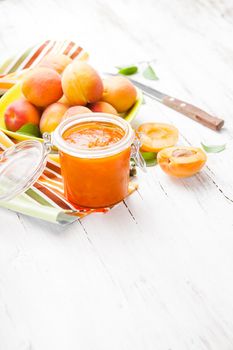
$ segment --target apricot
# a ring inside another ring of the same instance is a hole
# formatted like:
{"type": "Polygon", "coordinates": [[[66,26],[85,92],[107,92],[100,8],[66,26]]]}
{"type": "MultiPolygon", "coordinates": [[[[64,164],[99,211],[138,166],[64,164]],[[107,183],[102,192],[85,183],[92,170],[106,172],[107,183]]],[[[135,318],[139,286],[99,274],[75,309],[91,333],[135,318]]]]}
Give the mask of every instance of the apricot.
{"type": "Polygon", "coordinates": [[[158,163],[164,172],[165,172],[169,175],[180,178],[187,177],[191,176],[197,173],[204,165],[207,159],[206,154],[200,148],[179,146],[181,147],[170,147],[162,150],[158,153],[157,158],[158,163]]]}
{"type": "Polygon", "coordinates": [[[93,112],[88,108],[83,106],[74,106],[69,108],[68,108],[64,115],[62,119],[63,119],[63,120],[78,114],[91,113],[93,112]]]}
{"type": "Polygon", "coordinates": [[[69,102],[64,94],[63,95],[57,102],[64,104],[68,106],[69,106],[69,102]]]}
{"type": "Polygon", "coordinates": [[[42,134],[45,132],[50,132],[54,131],[61,121],[63,116],[69,107],[61,103],[57,102],[48,106],[44,111],[41,118],[40,123],[40,130],[42,134]]]}
{"type": "Polygon", "coordinates": [[[173,146],[177,143],[179,134],[178,129],[173,126],[169,124],[161,123],[155,123],[149,122],[151,123],[143,123],[138,127],[137,131],[140,137],[141,145],[141,151],[148,152],[158,152],[164,148],[173,146]]]}
{"type": "Polygon", "coordinates": [[[59,73],[60,74],[63,72],[67,65],[71,63],[72,61],[72,60],[69,56],[62,54],[56,54],[58,55],[53,54],[49,54],[44,57],[38,65],[38,67],[45,67],[53,69],[59,73]]]}
{"type": "Polygon", "coordinates": [[[118,114],[115,108],[110,104],[106,102],[102,101],[99,101],[88,105],[88,107],[92,110],[90,111],[96,112],[100,112],[107,113],[111,114],[118,115],[118,114]]]}
{"type": "Polygon", "coordinates": [[[90,65],[85,62],[75,61],[67,66],[63,73],[62,78],[62,86],[64,94],[72,106],[73,105],[85,105],[88,103],[92,103],[100,100],[103,92],[103,84],[101,79],[99,75],[90,65]]]}
{"type": "Polygon", "coordinates": [[[56,102],[62,97],[63,93],[61,83],[61,78],[59,74],[54,70],[50,68],[38,67],[30,71],[25,77],[22,83],[22,91],[27,100],[39,107],[45,107],[52,103],[56,102]]]}
{"type": "Polygon", "coordinates": [[[28,101],[22,98],[20,99],[15,101],[10,104],[7,108],[4,114],[5,126],[6,124],[7,129],[14,132],[21,128],[24,125],[29,123],[37,125],[39,125],[40,119],[40,113],[38,109],[32,104],[28,101]]]}
{"type": "Polygon", "coordinates": [[[114,77],[109,77],[103,80],[104,88],[103,96],[102,96],[101,100],[111,104],[118,112],[124,112],[131,108],[135,102],[137,98],[137,91],[134,85],[127,78],[119,76],[112,76],[114,77]]]}

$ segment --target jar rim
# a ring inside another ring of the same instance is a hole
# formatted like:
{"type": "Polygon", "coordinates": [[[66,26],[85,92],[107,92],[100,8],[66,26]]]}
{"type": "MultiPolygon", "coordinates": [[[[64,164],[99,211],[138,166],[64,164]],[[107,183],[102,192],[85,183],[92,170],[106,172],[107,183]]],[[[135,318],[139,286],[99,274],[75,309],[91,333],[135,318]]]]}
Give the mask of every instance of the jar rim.
{"type": "Polygon", "coordinates": [[[53,145],[57,147],[61,151],[72,156],[79,158],[102,158],[116,154],[131,146],[134,140],[135,135],[133,130],[130,124],[125,120],[121,117],[110,114],[104,113],[87,113],[83,114],[75,115],[62,121],[55,130],[52,135],[52,141],[53,145]],[[108,145],[103,147],[86,149],[74,147],[65,141],[62,136],[66,130],[80,123],[85,122],[94,122],[92,121],[101,122],[106,122],[114,124],[122,128],[124,132],[124,136],[120,140],[113,144],[108,145]]]}

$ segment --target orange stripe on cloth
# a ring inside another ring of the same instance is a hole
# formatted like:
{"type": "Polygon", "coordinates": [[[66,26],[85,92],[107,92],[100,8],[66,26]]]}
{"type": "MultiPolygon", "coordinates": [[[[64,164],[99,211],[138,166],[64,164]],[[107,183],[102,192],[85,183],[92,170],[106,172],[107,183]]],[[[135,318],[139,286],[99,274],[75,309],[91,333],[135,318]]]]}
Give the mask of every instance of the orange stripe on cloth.
{"type": "Polygon", "coordinates": [[[56,172],[46,167],[47,168],[45,168],[43,173],[48,177],[51,179],[54,179],[54,181],[62,182],[62,176],[56,172]]]}
{"type": "MultiPolygon", "coordinates": [[[[39,179],[36,184],[37,186],[39,185],[40,186],[40,190],[44,193],[59,206],[64,204],[70,206],[70,209],[79,211],[80,212],[87,212],[89,213],[93,211],[97,211],[95,209],[85,208],[73,203],[70,203],[66,198],[64,194],[64,189],[62,185],[62,189],[58,188],[57,187],[57,183],[52,180],[47,179],[42,175],[39,179]]],[[[103,208],[99,211],[103,212],[103,208]]],[[[60,208],[64,209],[62,206],[60,208]]]]}
{"type": "MultiPolygon", "coordinates": [[[[31,67],[33,63],[40,54],[51,42],[52,41],[48,40],[42,44],[30,59],[22,68],[23,69],[31,67]]],[[[55,41],[52,45],[52,46],[55,45],[55,41]]]]}
{"type": "Polygon", "coordinates": [[[57,55],[62,53],[63,51],[63,49],[65,41],[64,42],[60,42],[54,41],[56,42],[53,42],[52,46],[49,48],[47,52],[42,55],[41,56],[39,60],[37,60],[37,64],[38,64],[42,61],[44,57],[51,54],[53,55],[57,55]]]}
{"type": "Polygon", "coordinates": [[[54,49],[55,45],[56,47],[56,42],[53,42],[50,47],[46,50],[45,49],[35,58],[33,62],[30,66],[31,67],[37,66],[44,58],[46,56],[52,53],[54,49]]]}
{"type": "Polygon", "coordinates": [[[78,47],[72,54],[70,57],[72,58],[70,59],[73,59],[77,57],[81,51],[82,51],[84,50],[80,47],[78,47]]]}
{"type": "Polygon", "coordinates": [[[11,81],[6,81],[5,78],[2,82],[0,78],[0,89],[4,91],[4,92],[8,90],[15,85],[17,81],[9,80],[11,81]]]}
{"type": "Polygon", "coordinates": [[[52,179],[47,176],[45,172],[39,177],[40,182],[44,183],[50,187],[51,188],[57,191],[63,196],[64,192],[64,187],[62,182],[59,178],[59,180],[52,179]]]}
{"type": "Polygon", "coordinates": [[[25,67],[27,63],[31,58],[40,48],[44,43],[42,44],[40,43],[36,45],[25,51],[21,57],[15,62],[14,66],[10,69],[9,73],[15,72],[19,72],[20,71],[25,67]]]}
{"type": "MultiPolygon", "coordinates": [[[[62,185],[62,187],[56,183],[52,180],[50,180],[47,178],[43,176],[43,173],[42,175],[37,182],[44,185],[45,187],[49,189],[55,194],[60,197],[60,199],[69,204],[69,203],[65,197],[64,194],[64,189],[62,185]]],[[[71,203],[70,202],[70,206],[73,210],[73,207],[71,203]]]]}
{"type": "Polygon", "coordinates": [[[48,159],[46,166],[47,168],[52,170],[58,174],[61,175],[61,169],[58,163],[57,165],[56,165],[49,160],[48,159]]]}
{"type": "Polygon", "coordinates": [[[72,42],[69,42],[67,47],[66,48],[63,52],[64,55],[68,55],[68,54],[71,50],[76,44],[75,43],[71,41],[72,42]]]}
{"type": "Polygon", "coordinates": [[[64,200],[52,190],[46,186],[42,183],[38,181],[34,184],[34,187],[44,194],[47,197],[51,200],[62,209],[69,210],[74,210],[74,208],[65,200],[64,200]]]}

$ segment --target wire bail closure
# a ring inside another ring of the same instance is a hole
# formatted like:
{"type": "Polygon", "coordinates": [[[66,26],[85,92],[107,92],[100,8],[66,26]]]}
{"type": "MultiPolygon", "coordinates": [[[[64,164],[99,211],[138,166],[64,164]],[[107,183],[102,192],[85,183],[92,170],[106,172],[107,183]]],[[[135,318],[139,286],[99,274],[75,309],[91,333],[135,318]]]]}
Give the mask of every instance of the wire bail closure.
{"type": "Polygon", "coordinates": [[[51,151],[53,146],[52,139],[52,135],[50,133],[46,132],[42,135],[44,142],[44,147],[48,155],[51,151]]]}
{"type": "Polygon", "coordinates": [[[142,156],[140,152],[140,148],[141,144],[140,140],[137,138],[136,137],[131,147],[131,157],[134,161],[136,166],[137,166],[144,172],[146,172],[146,165],[145,161],[142,156]]]}

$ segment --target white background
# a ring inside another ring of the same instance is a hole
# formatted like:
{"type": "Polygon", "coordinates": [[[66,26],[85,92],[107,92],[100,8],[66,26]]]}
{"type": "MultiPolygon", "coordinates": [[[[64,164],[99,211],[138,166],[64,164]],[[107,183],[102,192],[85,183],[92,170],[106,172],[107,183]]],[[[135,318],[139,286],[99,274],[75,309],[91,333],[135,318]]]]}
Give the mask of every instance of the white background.
{"type": "Polygon", "coordinates": [[[113,1],[49,0],[45,1],[15,0],[1,0],[0,5],[0,58],[3,59],[23,47],[27,47],[44,39],[73,39],[90,52],[92,62],[99,70],[108,70],[117,65],[155,59],[155,68],[160,80],[150,84],[156,88],[197,105],[215,115],[222,117],[226,120],[225,128],[218,134],[155,102],[148,101],[142,108],[136,122],[147,121],[162,121],[171,123],[178,127],[180,132],[179,144],[199,146],[201,141],[211,144],[227,143],[227,148],[223,153],[209,155],[207,165],[201,173],[192,178],[181,180],[168,178],[158,167],[150,168],[146,175],[139,173],[139,190],[128,199],[105,215],[101,214],[90,215],[81,221],[64,228],[0,209],[0,350],[156,350],[233,350],[233,344],[233,175],[233,45],[233,5],[231,0],[123,0],[113,1]]]}

